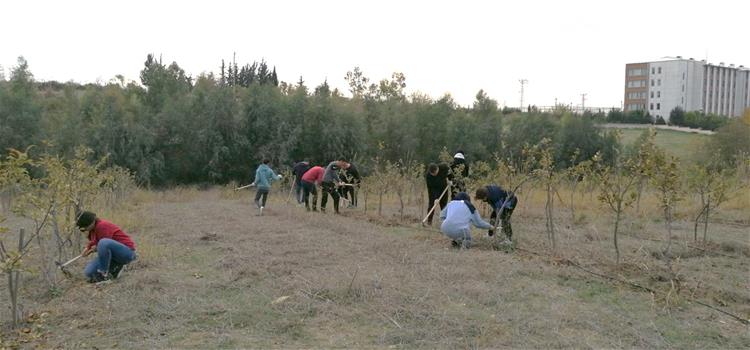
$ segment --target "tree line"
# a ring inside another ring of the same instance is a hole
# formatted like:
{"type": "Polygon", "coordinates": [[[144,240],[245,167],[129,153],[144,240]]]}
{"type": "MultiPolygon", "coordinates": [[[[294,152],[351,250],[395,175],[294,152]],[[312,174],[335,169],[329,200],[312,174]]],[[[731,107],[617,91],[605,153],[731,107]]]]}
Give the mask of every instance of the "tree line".
{"type": "Polygon", "coordinates": [[[140,83],[127,82],[121,75],[104,84],[36,82],[26,61],[20,57],[8,78],[0,81],[0,149],[22,149],[34,145],[48,153],[72,158],[78,145],[93,149],[92,159],[107,157],[109,163],[132,170],[140,184],[151,186],[199,183],[222,183],[247,180],[261,159],[269,158],[275,166],[285,167],[304,159],[320,164],[343,156],[361,165],[365,172],[376,156],[383,160],[426,163],[436,161],[443,150],[463,150],[472,161],[488,161],[496,158],[521,159],[525,146],[538,144],[543,139],[552,140],[556,164],[566,168],[577,153],[580,159],[589,159],[599,151],[604,160],[611,159],[619,144],[613,135],[596,127],[596,118],[575,116],[565,111],[549,113],[522,113],[518,110],[501,107],[481,89],[471,106],[461,106],[448,94],[435,99],[421,93],[405,94],[406,79],[403,73],[395,73],[389,78],[372,83],[358,67],[346,74],[350,97],[325,82],[309,88],[301,76],[297,83],[279,82],[275,68],[264,61],[242,65],[221,63],[219,74],[207,73],[192,78],[175,62],[167,64],[149,54],[140,73],[140,83]]]}

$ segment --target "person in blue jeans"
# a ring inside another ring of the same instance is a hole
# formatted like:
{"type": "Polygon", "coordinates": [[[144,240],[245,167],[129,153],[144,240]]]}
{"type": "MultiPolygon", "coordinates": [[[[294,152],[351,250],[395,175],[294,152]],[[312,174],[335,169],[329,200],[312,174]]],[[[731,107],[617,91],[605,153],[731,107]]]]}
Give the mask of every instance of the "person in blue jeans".
{"type": "Polygon", "coordinates": [[[490,229],[493,227],[481,218],[478,212],[471,202],[468,194],[464,192],[459,192],[453,200],[448,203],[446,207],[442,210],[440,217],[443,221],[441,225],[441,231],[447,236],[452,239],[452,246],[458,248],[462,247],[467,249],[470,248],[472,242],[471,229],[471,225],[484,229],[490,229]]]}
{"type": "Polygon", "coordinates": [[[294,192],[297,198],[298,203],[300,204],[304,203],[304,191],[302,182],[302,178],[305,173],[311,168],[309,161],[305,160],[295,164],[293,167],[293,174],[295,178],[295,183],[294,192]]]}
{"type": "Polygon", "coordinates": [[[136,247],[132,239],[121,229],[116,225],[110,222],[96,217],[94,213],[86,211],[79,215],[76,224],[80,231],[88,234],[89,241],[82,253],[84,257],[89,255],[96,250],[98,256],[89,262],[84,270],[84,274],[91,283],[117,278],[124,266],[136,259],[136,247]]]}

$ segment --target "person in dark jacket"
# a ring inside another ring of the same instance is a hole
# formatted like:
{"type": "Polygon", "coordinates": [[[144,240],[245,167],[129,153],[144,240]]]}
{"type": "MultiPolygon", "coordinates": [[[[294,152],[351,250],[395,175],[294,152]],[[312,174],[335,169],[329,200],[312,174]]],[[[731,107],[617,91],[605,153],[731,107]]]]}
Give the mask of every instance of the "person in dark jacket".
{"type": "Polygon", "coordinates": [[[337,215],[339,212],[339,198],[340,198],[337,186],[341,186],[343,183],[338,175],[338,170],[348,168],[349,164],[344,158],[338,159],[340,160],[330,162],[325,169],[322,182],[321,212],[325,212],[329,194],[333,198],[334,210],[337,215]]]}
{"type": "Polygon", "coordinates": [[[303,160],[303,161],[296,163],[293,168],[293,173],[295,177],[295,187],[294,192],[297,198],[297,200],[300,204],[304,202],[304,193],[302,183],[302,178],[305,173],[310,169],[310,165],[308,161],[303,160]]]}
{"type": "MultiPolygon", "coordinates": [[[[428,166],[425,176],[426,185],[428,192],[428,212],[435,205],[435,201],[439,200],[439,209],[441,210],[445,208],[448,202],[448,194],[441,196],[451,182],[451,175],[450,168],[444,163],[439,164],[431,163],[428,166]]],[[[435,210],[430,212],[427,217],[427,224],[432,226],[432,220],[434,212],[439,210],[436,207],[435,210]]]]}
{"type": "Polygon", "coordinates": [[[454,156],[453,161],[450,167],[453,175],[455,179],[452,189],[452,198],[456,198],[455,197],[457,193],[466,191],[466,185],[465,181],[469,176],[470,172],[469,169],[469,165],[465,158],[465,154],[462,150],[458,150],[454,156]]]}
{"type": "Polygon", "coordinates": [[[342,179],[346,184],[350,184],[353,186],[345,185],[340,187],[340,193],[342,197],[350,201],[348,208],[357,208],[357,193],[359,189],[361,182],[361,177],[356,166],[352,163],[348,163],[349,167],[343,170],[342,179]]]}
{"type": "MultiPolygon", "coordinates": [[[[511,216],[517,204],[517,197],[511,192],[506,191],[499,186],[494,185],[490,185],[477,189],[475,196],[478,200],[484,201],[490,205],[492,209],[492,212],[490,218],[490,222],[494,228],[497,219],[499,218],[501,224],[502,232],[505,234],[508,241],[512,240],[511,216]]],[[[491,236],[495,233],[491,230],[487,233],[491,236]]]]}

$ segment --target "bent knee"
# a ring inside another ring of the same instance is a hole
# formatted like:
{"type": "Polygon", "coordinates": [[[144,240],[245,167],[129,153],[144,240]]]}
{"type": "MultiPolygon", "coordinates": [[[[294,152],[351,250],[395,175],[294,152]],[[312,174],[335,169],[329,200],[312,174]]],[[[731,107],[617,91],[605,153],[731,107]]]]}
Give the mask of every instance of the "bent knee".
{"type": "Polygon", "coordinates": [[[116,241],[108,238],[102,238],[104,239],[100,239],[97,244],[97,248],[98,250],[105,247],[112,245],[114,243],[116,243],[116,241]]]}

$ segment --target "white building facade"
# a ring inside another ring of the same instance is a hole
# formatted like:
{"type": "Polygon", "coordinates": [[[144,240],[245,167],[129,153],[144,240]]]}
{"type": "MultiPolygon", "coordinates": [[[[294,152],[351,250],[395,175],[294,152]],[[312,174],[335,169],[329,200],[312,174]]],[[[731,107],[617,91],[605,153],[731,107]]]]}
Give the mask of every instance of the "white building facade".
{"type": "Polygon", "coordinates": [[[732,65],[727,66],[723,63],[716,65],[692,59],[683,59],[679,56],[675,59],[653,62],[626,64],[626,78],[624,108],[626,112],[641,110],[648,112],[652,117],[661,117],[668,122],[670,112],[678,106],[686,111],[700,111],[706,113],[734,117],[743,115],[745,109],[750,108],[750,69],[743,66],[736,67],[732,65]]]}

